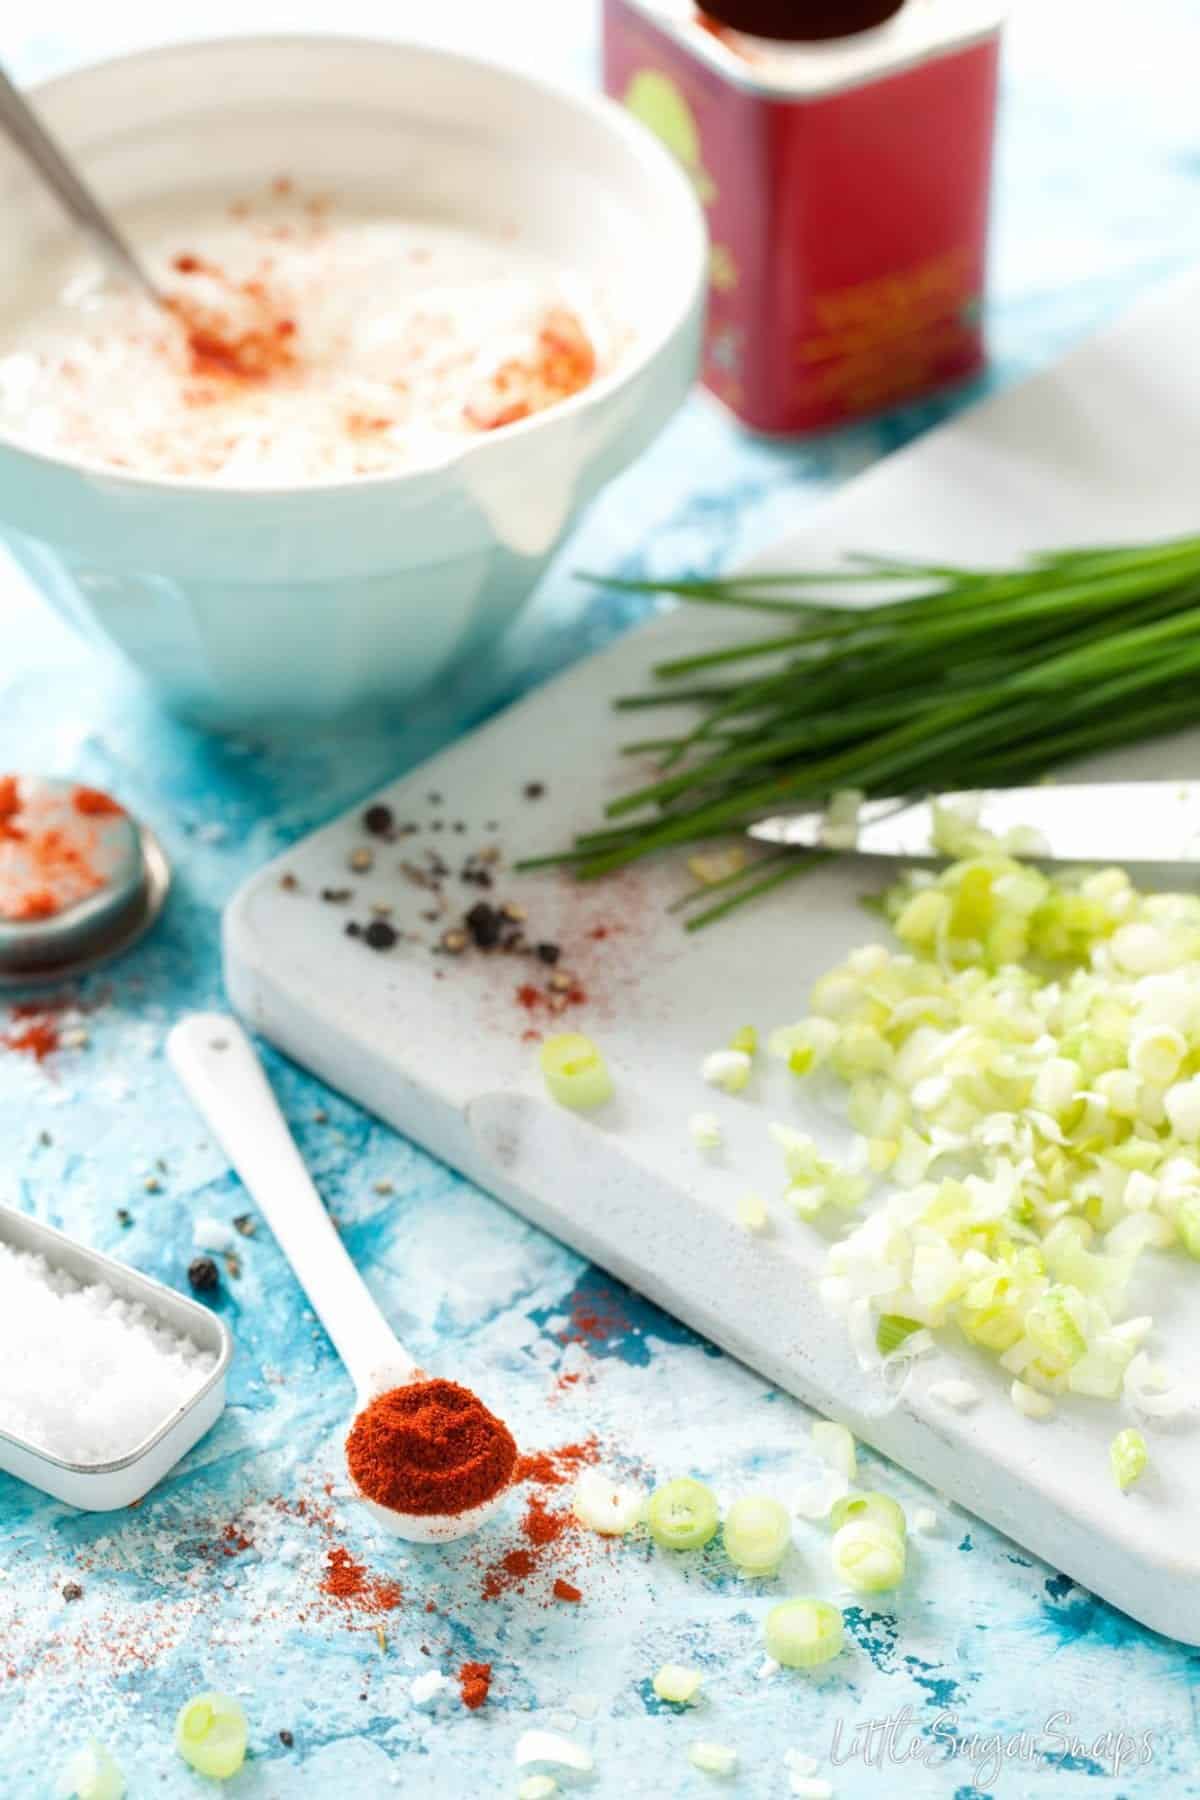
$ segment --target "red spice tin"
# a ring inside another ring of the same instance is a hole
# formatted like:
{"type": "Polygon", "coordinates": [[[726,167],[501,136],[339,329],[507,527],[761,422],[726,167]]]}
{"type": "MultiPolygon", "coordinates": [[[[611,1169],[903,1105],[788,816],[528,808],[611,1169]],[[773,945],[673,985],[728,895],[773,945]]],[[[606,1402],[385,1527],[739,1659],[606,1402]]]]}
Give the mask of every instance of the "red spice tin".
{"type": "Polygon", "coordinates": [[[821,431],[910,400],[972,375],[983,363],[982,311],[1002,8],[993,0],[911,0],[880,28],[828,43],[782,46],[703,23],[688,0],[604,0],[605,86],[663,138],[687,167],[707,211],[713,247],[703,380],[747,425],[767,433],[797,435],[821,431]]]}

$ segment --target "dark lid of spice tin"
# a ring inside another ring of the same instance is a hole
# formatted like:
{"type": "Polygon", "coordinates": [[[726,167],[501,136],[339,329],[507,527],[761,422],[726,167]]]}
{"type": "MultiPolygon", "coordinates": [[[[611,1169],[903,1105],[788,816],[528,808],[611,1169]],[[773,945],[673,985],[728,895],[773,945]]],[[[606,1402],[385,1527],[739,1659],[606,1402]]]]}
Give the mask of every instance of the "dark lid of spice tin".
{"type": "Polygon", "coordinates": [[[26,988],[79,975],[129,948],[159,916],[169,884],[169,866],[156,838],[105,792],[68,781],[38,776],[0,774],[0,988],[26,988]]]}
{"type": "Polygon", "coordinates": [[[905,0],[708,0],[701,12],[718,23],[750,35],[789,42],[822,41],[848,36],[880,25],[900,11],[905,0]]]}

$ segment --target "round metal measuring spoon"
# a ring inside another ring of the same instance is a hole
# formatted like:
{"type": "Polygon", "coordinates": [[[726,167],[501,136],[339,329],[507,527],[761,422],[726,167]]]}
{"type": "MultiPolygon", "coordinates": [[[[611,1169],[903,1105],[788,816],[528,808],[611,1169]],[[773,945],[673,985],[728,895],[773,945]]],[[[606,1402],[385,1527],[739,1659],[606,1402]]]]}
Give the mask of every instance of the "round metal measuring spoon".
{"type": "Polygon", "coordinates": [[[156,837],[105,793],[73,782],[38,776],[0,774],[0,991],[27,989],[80,975],[130,948],[159,916],[169,887],[169,865],[156,837]]]}
{"type": "MultiPolygon", "coordinates": [[[[217,1014],[197,1014],[182,1019],[167,1036],[167,1055],[176,1073],[266,1219],[353,1380],[357,1396],[356,1416],[382,1393],[427,1379],[383,1316],[346,1249],[304,1165],[249,1037],[233,1018],[217,1014]]],[[[415,1514],[383,1506],[355,1488],[358,1500],[384,1530],[412,1542],[444,1542],[471,1534],[492,1516],[510,1488],[507,1480],[494,1495],[458,1514],[415,1514]]]]}

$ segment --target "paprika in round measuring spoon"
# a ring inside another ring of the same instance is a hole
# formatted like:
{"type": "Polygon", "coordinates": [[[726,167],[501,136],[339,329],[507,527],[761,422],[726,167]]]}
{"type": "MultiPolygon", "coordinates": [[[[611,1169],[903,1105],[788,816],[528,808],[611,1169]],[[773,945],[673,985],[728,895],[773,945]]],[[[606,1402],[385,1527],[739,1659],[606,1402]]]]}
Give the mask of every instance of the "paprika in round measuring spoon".
{"type": "Polygon", "coordinates": [[[506,1426],[469,1389],[447,1380],[426,1378],[391,1330],[351,1260],[303,1164],[249,1038],[233,1018],[212,1014],[186,1017],[170,1031],[166,1048],[171,1064],[267,1220],[355,1383],[359,1403],[346,1443],[347,1468],[360,1500],[386,1530],[414,1542],[446,1541],[469,1534],[490,1517],[511,1484],[518,1448],[506,1426]]]}

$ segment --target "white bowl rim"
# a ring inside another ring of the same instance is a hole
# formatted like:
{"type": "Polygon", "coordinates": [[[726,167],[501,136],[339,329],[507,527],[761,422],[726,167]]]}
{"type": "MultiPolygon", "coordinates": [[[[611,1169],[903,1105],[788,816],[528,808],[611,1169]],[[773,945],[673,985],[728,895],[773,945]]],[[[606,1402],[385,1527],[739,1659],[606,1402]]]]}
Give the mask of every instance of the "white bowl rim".
{"type": "Polygon", "coordinates": [[[690,215],[696,255],[692,276],[675,309],[658,331],[613,369],[580,391],[536,414],[453,448],[444,457],[410,468],[300,482],[230,484],[191,477],[130,472],[97,459],[54,454],[0,429],[0,451],[101,481],[113,489],[197,494],[233,501],[365,491],[440,476],[522,435],[589,410],[636,379],[680,332],[703,297],[707,285],[708,232],[702,206],[687,175],[670,151],[620,104],[603,93],[579,92],[520,69],[414,38],[378,38],[356,33],[280,32],[174,40],[133,51],[92,59],[31,85],[27,91],[34,99],[108,68],[152,63],[171,56],[309,46],[335,46],[353,50],[419,53],[486,74],[498,74],[592,116],[627,143],[639,157],[657,166],[677,192],[682,212],[690,215]]]}

